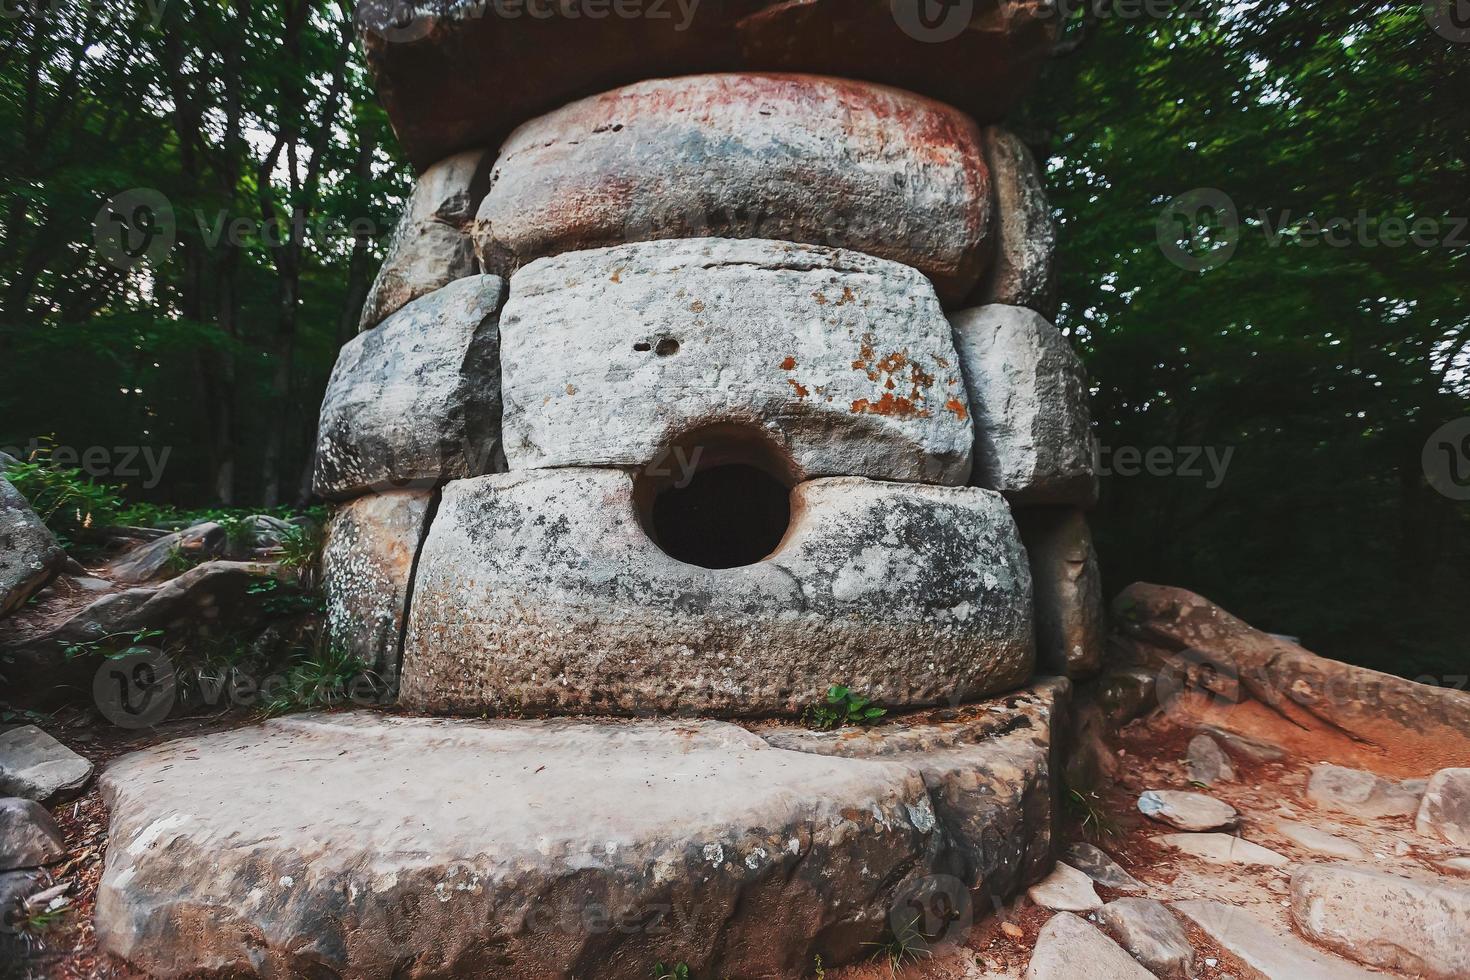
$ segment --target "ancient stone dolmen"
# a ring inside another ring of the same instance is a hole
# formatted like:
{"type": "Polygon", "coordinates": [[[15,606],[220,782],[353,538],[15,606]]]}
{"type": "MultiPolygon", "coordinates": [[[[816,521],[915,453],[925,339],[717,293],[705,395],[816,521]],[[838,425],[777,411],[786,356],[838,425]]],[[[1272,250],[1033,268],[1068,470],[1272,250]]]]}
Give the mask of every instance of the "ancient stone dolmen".
{"type": "Polygon", "coordinates": [[[1053,325],[1053,235],[1036,162],[998,123],[1029,79],[1055,28],[1029,4],[979,4],[969,31],[950,43],[916,41],[884,1],[803,6],[747,1],[700,12],[686,34],[645,21],[507,20],[462,4],[401,20],[365,4],[359,19],[385,103],[420,177],[353,340],[343,348],[322,407],[315,490],[336,505],[324,557],[330,635],[395,682],[397,714],[295,718],[129,756],[107,774],[114,840],[97,902],[99,943],[153,973],[647,977],[654,961],[687,962],[698,975],[783,976],[856,958],[908,901],[1013,896],[1049,869],[1053,808],[1052,722],[1070,687],[1034,674],[1086,676],[1101,663],[1100,581],[1084,514],[1095,501],[1086,383],[1079,360],[1053,325]],[[793,724],[836,683],[861,692],[890,713],[860,739],[807,732],[793,724]],[[635,928],[598,928],[589,909],[635,928]]]}

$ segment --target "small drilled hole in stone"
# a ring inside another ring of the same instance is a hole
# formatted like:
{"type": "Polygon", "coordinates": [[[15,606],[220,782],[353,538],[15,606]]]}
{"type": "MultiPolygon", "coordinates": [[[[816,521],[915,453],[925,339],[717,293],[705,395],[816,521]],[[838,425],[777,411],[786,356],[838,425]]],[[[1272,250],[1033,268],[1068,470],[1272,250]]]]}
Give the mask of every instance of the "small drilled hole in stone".
{"type": "Polygon", "coordinates": [[[664,357],[670,356],[678,352],[680,348],[680,344],[676,339],[670,338],[663,338],[658,343],[655,349],[655,353],[659,356],[664,357]]]}
{"type": "Polygon", "coordinates": [[[634,344],[634,350],[638,352],[647,352],[652,350],[652,344],[645,342],[639,342],[634,344]]]}
{"type": "Polygon", "coordinates": [[[791,518],[788,489],[768,472],[756,466],[736,463],[701,470],[684,486],[670,486],[654,499],[651,522],[659,545],[669,556],[685,563],[711,569],[723,569],[755,564],[772,553],[785,535],[791,518]]]}

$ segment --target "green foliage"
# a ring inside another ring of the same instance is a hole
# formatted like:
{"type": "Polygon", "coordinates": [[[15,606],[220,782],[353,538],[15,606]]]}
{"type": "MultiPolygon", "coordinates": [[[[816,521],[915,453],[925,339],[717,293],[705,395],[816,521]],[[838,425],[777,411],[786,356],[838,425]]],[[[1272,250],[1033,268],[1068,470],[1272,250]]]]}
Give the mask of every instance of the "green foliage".
{"type": "Polygon", "coordinates": [[[689,980],[691,975],[689,967],[685,963],[681,962],[671,967],[659,962],[654,967],[652,971],[653,980],[689,980]]]}
{"type": "Polygon", "coordinates": [[[1064,785],[1062,795],[1063,808],[1078,824],[1084,836],[1091,840],[1100,840],[1106,837],[1121,836],[1122,828],[1110,812],[1100,793],[1094,790],[1083,790],[1064,785]]]}
{"type": "Polygon", "coordinates": [[[64,544],[97,528],[115,523],[124,506],[116,488],[99,483],[75,468],[61,468],[50,464],[50,443],[44,443],[30,457],[9,468],[4,476],[25,497],[37,515],[64,544]]]}
{"type": "Polygon", "coordinates": [[[1449,43],[1428,28],[1419,4],[1292,4],[1271,0],[1254,4],[1203,3],[1200,17],[1106,17],[1076,54],[1054,60],[1015,128],[1038,151],[1059,225],[1061,327],[1085,359],[1093,384],[1093,413],[1102,447],[1234,449],[1223,484],[1181,474],[1103,477],[1101,505],[1091,515],[1109,595],[1140,579],[1198,590],[1258,627],[1299,636],[1316,652],[1401,674],[1464,675],[1463,598],[1470,590],[1470,508],[1427,487],[1421,458],[1428,438],[1443,423],[1470,416],[1469,250],[1463,245],[1407,246],[1306,244],[1308,220],[1350,219],[1376,233],[1388,219],[1435,220],[1447,236],[1470,201],[1470,45],[1449,43]],[[1200,273],[1177,268],[1160,250],[1155,227],[1171,198],[1197,188],[1219,188],[1233,200],[1242,218],[1238,249],[1226,264],[1200,273]]]}
{"type": "Polygon", "coordinates": [[[260,708],[269,716],[299,711],[335,707],[381,690],[381,678],[354,655],[321,640],[313,648],[297,652],[285,665],[284,682],[262,692],[265,696],[260,708]]]}
{"type": "Polygon", "coordinates": [[[65,656],[68,660],[91,656],[100,656],[110,659],[116,659],[130,655],[141,648],[161,646],[165,635],[163,630],[146,628],[135,631],[127,631],[110,634],[91,640],[83,641],[65,646],[63,650],[65,656]]]}
{"type": "Polygon", "coordinates": [[[825,731],[846,725],[870,725],[886,714],[886,709],[873,705],[869,698],[857,694],[848,687],[834,684],[829,687],[824,701],[808,706],[803,713],[803,723],[812,730],[825,731]]]}
{"type": "Polygon", "coordinates": [[[885,960],[892,974],[895,978],[908,966],[919,962],[921,958],[932,955],[927,945],[929,938],[919,928],[920,915],[916,914],[911,920],[896,927],[890,926],[878,942],[863,944],[876,947],[875,957],[885,960]]]}
{"type": "Polygon", "coordinates": [[[283,582],[275,577],[260,577],[247,588],[247,594],[266,596],[262,607],[271,615],[286,616],[324,612],[324,598],[319,592],[283,582]]]}
{"type": "Polygon", "coordinates": [[[215,518],[224,532],[228,548],[231,553],[240,553],[256,547],[258,536],[255,525],[244,515],[222,514],[215,518]]]}

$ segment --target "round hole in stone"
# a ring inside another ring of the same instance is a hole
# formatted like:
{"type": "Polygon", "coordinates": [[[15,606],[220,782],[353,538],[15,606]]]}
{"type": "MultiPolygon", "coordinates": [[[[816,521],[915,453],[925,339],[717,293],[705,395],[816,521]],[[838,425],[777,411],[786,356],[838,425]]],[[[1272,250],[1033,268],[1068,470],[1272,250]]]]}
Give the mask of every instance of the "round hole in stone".
{"type": "Polygon", "coordinates": [[[777,551],[791,524],[790,488],[795,482],[789,464],[763,439],[729,429],[715,429],[687,436],[671,446],[640,475],[637,495],[640,515],[646,532],[664,553],[681,562],[709,569],[730,569],[756,564],[777,551]]]}
{"type": "Polygon", "coordinates": [[[670,356],[678,352],[680,348],[679,341],[673,338],[666,337],[659,340],[655,349],[655,353],[659,356],[664,357],[670,356]]]}
{"type": "Polygon", "coordinates": [[[647,342],[638,342],[633,345],[633,349],[637,352],[648,352],[652,350],[652,345],[647,342]]]}

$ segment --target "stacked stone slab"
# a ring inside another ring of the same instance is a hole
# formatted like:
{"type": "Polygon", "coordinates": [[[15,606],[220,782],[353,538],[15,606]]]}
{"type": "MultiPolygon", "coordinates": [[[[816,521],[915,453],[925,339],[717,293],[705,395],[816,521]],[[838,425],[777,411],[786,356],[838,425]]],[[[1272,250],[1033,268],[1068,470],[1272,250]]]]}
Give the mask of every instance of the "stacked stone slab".
{"type": "Polygon", "coordinates": [[[1069,682],[1031,680],[1034,672],[1085,676],[1101,657],[1100,585],[1084,512],[1095,501],[1085,375],[1055,326],[1054,235],[1037,165],[1021,142],[995,125],[1024,89],[1059,25],[1047,3],[983,1],[947,41],[888,0],[714,3],[683,30],[646,18],[504,17],[487,4],[457,2],[390,9],[371,0],[358,15],[383,102],[420,176],[354,340],[343,348],[322,407],[315,488],[335,505],[324,556],[330,636],[396,681],[400,711],[509,720],[274,724],[188,749],[189,761],[247,772],[301,757],[354,760],[331,774],[314,762],[247,793],[221,786],[230,811],[194,808],[170,747],[124,761],[108,783],[122,852],[110,858],[98,904],[100,943],[161,976],[193,972],[543,976],[646,976],[655,960],[688,962],[698,974],[784,976],[855,957],[884,931],[885,912],[952,880],[962,901],[1010,897],[1049,865],[1057,724],[1069,682]],[[862,738],[808,734],[790,724],[833,684],[847,684],[887,707],[893,723],[862,738]],[[542,929],[525,917],[598,902],[672,904],[674,933],[542,929]],[[253,844],[261,828],[322,827],[253,844]],[[131,793],[129,779],[168,789],[131,793]]]}

